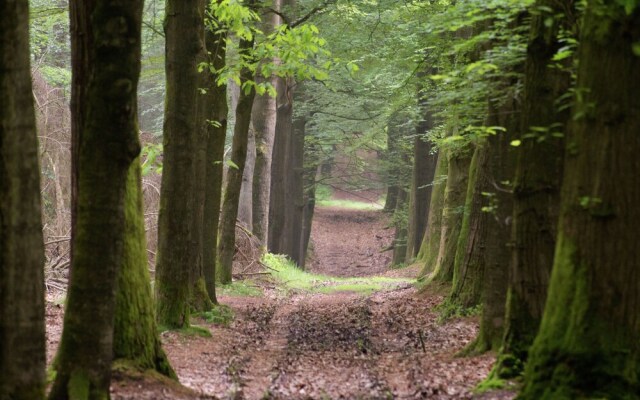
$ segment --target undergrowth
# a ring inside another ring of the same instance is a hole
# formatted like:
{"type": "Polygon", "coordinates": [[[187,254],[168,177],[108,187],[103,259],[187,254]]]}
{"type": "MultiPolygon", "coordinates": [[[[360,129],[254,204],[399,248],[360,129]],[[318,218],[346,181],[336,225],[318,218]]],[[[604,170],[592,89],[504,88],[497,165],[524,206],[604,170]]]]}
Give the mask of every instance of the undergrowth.
{"type": "Polygon", "coordinates": [[[258,286],[256,286],[252,280],[243,280],[239,281],[235,281],[229,284],[224,285],[220,285],[216,287],[216,291],[218,295],[224,296],[251,297],[259,297],[263,295],[263,293],[258,286]]]}
{"type": "Polygon", "coordinates": [[[315,274],[304,271],[296,266],[293,262],[282,255],[266,254],[263,258],[263,263],[268,267],[271,274],[275,279],[284,289],[306,291],[321,293],[350,292],[355,292],[367,294],[375,291],[386,290],[394,288],[403,285],[416,283],[414,279],[381,277],[382,276],[344,278],[315,274]]]}
{"type": "Polygon", "coordinates": [[[218,325],[227,326],[233,321],[234,317],[233,310],[229,306],[223,305],[216,305],[209,311],[203,312],[195,315],[202,318],[209,323],[212,323],[218,325]]]}

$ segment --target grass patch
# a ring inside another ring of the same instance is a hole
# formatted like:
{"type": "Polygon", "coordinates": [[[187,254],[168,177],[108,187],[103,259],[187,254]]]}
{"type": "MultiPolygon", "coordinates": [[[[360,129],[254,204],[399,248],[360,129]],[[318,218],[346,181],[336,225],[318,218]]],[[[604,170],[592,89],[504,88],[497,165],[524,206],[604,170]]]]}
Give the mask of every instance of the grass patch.
{"type": "Polygon", "coordinates": [[[234,317],[233,310],[229,306],[223,305],[216,305],[212,310],[200,313],[195,316],[202,318],[209,323],[212,323],[218,325],[227,326],[233,321],[234,317]]]}
{"type": "Polygon", "coordinates": [[[381,210],[383,207],[383,205],[378,203],[362,201],[347,200],[329,199],[322,200],[318,200],[316,204],[321,207],[333,207],[345,209],[360,210],[381,210]]]}
{"type": "Polygon", "coordinates": [[[273,277],[286,289],[323,293],[346,292],[355,292],[367,294],[377,291],[384,290],[388,290],[409,284],[415,283],[415,279],[401,278],[393,278],[377,276],[367,277],[342,278],[310,273],[300,269],[291,261],[282,255],[266,254],[263,258],[263,262],[267,265],[273,277]]]}
{"type": "Polygon", "coordinates": [[[221,296],[240,297],[259,297],[263,295],[263,293],[261,289],[253,285],[253,281],[249,280],[244,280],[240,281],[235,281],[230,284],[224,285],[220,285],[216,286],[216,294],[221,296]]]}
{"type": "Polygon", "coordinates": [[[201,326],[195,325],[190,325],[184,328],[178,329],[169,329],[160,325],[159,330],[160,332],[164,332],[171,331],[176,332],[185,336],[197,336],[207,338],[213,337],[211,333],[207,328],[201,326]]]}

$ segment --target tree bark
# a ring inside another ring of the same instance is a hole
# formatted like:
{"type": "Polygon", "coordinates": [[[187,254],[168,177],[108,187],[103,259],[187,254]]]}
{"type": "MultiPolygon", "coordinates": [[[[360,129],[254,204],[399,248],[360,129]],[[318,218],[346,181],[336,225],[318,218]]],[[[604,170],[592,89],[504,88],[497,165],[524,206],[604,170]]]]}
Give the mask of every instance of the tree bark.
{"type": "MultiPolygon", "coordinates": [[[[235,114],[236,118],[231,153],[231,160],[235,165],[228,168],[226,188],[223,203],[220,224],[220,237],[218,247],[218,267],[220,283],[229,284],[232,279],[233,258],[235,250],[235,229],[238,212],[240,193],[247,151],[249,129],[251,120],[251,110],[256,90],[252,89],[247,92],[242,88],[235,114]]],[[[250,51],[253,46],[253,40],[240,40],[240,52],[250,51]]],[[[252,78],[250,71],[244,69],[241,74],[241,80],[243,84],[252,78]]]]}
{"type": "Polygon", "coordinates": [[[76,173],[76,206],[71,208],[77,213],[72,232],[72,265],[63,332],[55,362],[56,378],[49,395],[50,399],[103,399],[109,397],[110,372],[113,355],[113,339],[117,276],[122,260],[126,237],[125,200],[128,171],[140,151],[136,113],[137,89],[140,67],[142,1],[96,1],[70,1],[72,40],[72,67],[74,76],[72,86],[74,128],[72,145],[77,156],[72,170],[76,173]],[[97,259],[101,264],[96,268],[97,259]]]}
{"type": "MultiPolygon", "coordinates": [[[[422,112],[422,117],[416,128],[416,136],[414,140],[414,149],[411,190],[408,221],[407,250],[406,258],[410,261],[415,259],[419,252],[423,238],[427,230],[430,204],[433,186],[431,184],[434,178],[437,160],[437,154],[433,152],[433,146],[426,136],[434,127],[435,123],[433,114],[429,108],[428,104],[419,91],[419,105],[422,112]]],[[[422,79],[427,79],[426,74],[421,74],[422,79]]]]}
{"type": "Polygon", "coordinates": [[[285,169],[288,173],[288,178],[285,188],[285,198],[289,199],[285,216],[285,225],[284,229],[287,236],[286,242],[283,243],[284,253],[290,257],[301,269],[304,265],[302,245],[303,241],[302,232],[304,201],[304,159],[305,121],[304,117],[299,116],[294,118],[292,128],[285,169]]]}
{"type": "Polygon", "coordinates": [[[538,334],[531,349],[525,372],[525,385],[521,397],[525,399],[556,398],[637,398],[640,391],[639,377],[640,359],[640,320],[637,313],[640,300],[640,249],[637,242],[637,228],[640,224],[640,186],[636,180],[640,170],[640,141],[637,136],[640,129],[640,81],[636,73],[640,70],[640,58],[633,51],[633,46],[640,41],[640,8],[635,4],[628,13],[620,3],[589,1],[581,29],[577,87],[580,91],[568,129],[564,179],[561,197],[561,214],[554,262],[545,310],[538,334]]]}
{"type": "Polygon", "coordinates": [[[197,263],[197,255],[192,250],[192,245],[194,230],[190,223],[196,206],[194,170],[193,165],[195,136],[199,127],[197,123],[198,113],[197,107],[199,75],[197,68],[197,62],[202,50],[201,31],[204,17],[200,8],[201,0],[167,0],[166,5],[165,29],[166,45],[166,100],[163,139],[164,155],[158,229],[158,254],[156,266],[156,282],[157,316],[159,324],[166,328],[181,328],[189,326],[192,276],[193,265],[197,263]]]}
{"type": "Polygon", "coordinates": [[[283,243],[286,205],[285,203],[286,159],[288,152],[288,145],[292,131],[292,121],[293,105],[288,90],[288,84],[284,78],[278,78],[278,101],[276,129],[272,161],[269,218],[268,248],[271,253],[278,254],[282,254],[283,250],[283,243]]]}
{"type": "MultiPolygon", "coordinates": [[[[271,182],[271,167],[277,117],[277,99],[265,94],[255,98],[252,113],[252,120],[255,131],[255,144],[256,154],[253,175],[253,233],[266,246],[268,239],[269,205],[271,182]]],[[[267,10],[264,13],[261,27],[265,34],[270,34],[281,23],[280,18],[277,14],[267,10]]],[[[267,82],[276,87],[278,78],[274,75],[264,77],[260,72],[256,72],[255,80],[259,83],[267,82]]],[[[270,7],[276,10],[280,10],[280,0],[275,0],[270,7]]],[[[277,60],[266,60],[266,62],[274,62],[277,60]]]]}
{"type": "Polygon", "coordinates": [[[406,219],[407,211],[407,193],[405,189],[401,187],[398,187],[398,192],[396,204],[396,209],[394,215],[394,219],[395,231],[393,245],[393,253],[391,265],[393,268],[405,264],[407,251],[407,223],[406,219]]]}
{"type": "Polygon", "coordinates": [[[420,251],[417,257],[422,264],[420,276],[426,276],[432,272],[437,263],[437,259],[441,238],[444,199],[445,197],[446,181],[448,173],[448,158],[445,151],[441,150],[439,153],[436,164],[432,191],[431,196],[428,221],[429,221],[421,246],[420,251]]]}
{"type": "Polygon", "coordinates": [[[247,154],[244,167],[239,202],[239,206],[237,220],[246,228],[251,231],[253,230],[253,190],[253,184],[256,156],[256,151],[255,132],[251,122],[248,134],[247,149],[247,154]]]}
{"type": "MultiPolygon", "coordinates": [[[[212,73],[206,75],[209,80],[206,86],[208,90],[205,95],[207,104],[208,120],[213,122],[206,125],[207,133],[207,156],[206,165],[204,218],[203,229],[203,269],[207,291],[211,300],[217,304],[215,288],[215,271],[217,254],[218,232],[221,204],[223,165],[224,152],[227,124],[228,107],[227,102],[227,84],[218,85],[216,81],[217,76],[212,73]]],[[[216,71],[220,70],[226,65],[226,46],[225,41],[227,36],[225,32],[213,32],[207,28],[205,32],[205,42],[209,57],[209,62],[216,71]]]]}
{"type": "Polygon", "coordinates": [[[449,282],[453,279],[456,250],[464,214],[469,176],[469,169],[472,156],[469,149],[448,149],[447,154],[447,159],[442,161],[448,163],[447,170],[447,179],[443,202],[441,223],[440,242],[435,266],[429,279],[432,281],[449,282]]]}
{"type": "Polygon", "coordinates": [[[177,379],[166,355],[162,348],[155,316],[155,309],[150,281],[144,222],[143,198],[141,184],[141,167],[138,159],[129,169],[125,198],[125,230],[124,253],[122,259],[122,263],[118,277],[118,288],[116,302],[113,351],[116,362],[121,362],[138,369],[150,369],[172,378],[177,379]]]}
{"type": "Polygon", "coordinates": [[[45,335],[44,312],[44,253],[41,217],[40,178],[36,124],[32,93],[29,52],[29,5],[27,0],[0,3],[0,399],[43,399],[45,388],[45,335]]]}
{"type": "MultiPolygon", "coordinates": [[[[542,139],[521,137],[521,144],[517,150],[516,171],[514,181],[514,209],[511,241],[513,245],[510,267],[504,342],[493,373],[502,378],[512,378],[521,374],[528,351],[538,330],[544,307],[555,249],[564,153],[564,138],[548,136],[549,132],[536,135],[542,139]]],[[[536,5],[551,8],[553,14],[564,16],[552,20],[553,24],[549,26],[546,22],[551,14],[532,15],[525,70],[520,132],[531,133],[531,127],[545,127],[561,133],[569,117],[569,110],[558,111],[555,105],[557,99],[568,91],[570,84],[570,73],[549,65],[561,45],[557,38],[560,27],[571,28],[568,15],[572,14],[573,1],[562,2],[539,0],[536,5]]]]}

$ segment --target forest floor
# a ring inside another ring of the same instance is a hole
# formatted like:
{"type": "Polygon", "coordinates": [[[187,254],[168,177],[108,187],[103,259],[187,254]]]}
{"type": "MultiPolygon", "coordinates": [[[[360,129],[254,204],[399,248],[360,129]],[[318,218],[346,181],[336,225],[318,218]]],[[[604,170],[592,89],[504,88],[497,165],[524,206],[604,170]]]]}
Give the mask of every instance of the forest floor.
{"type": "MultiPolygon", "coordinates": [[[[221,291],[217,299],[232,310],[234,318],[226,324],[215,324],[198,317],[192,322],[211,331],[211,337],[191,336],[176,332],[162,332],[164,347],[184,388],[146,375],[135,378],[116,375],[112,387],[112,399],[411,399],[418,398],[441,399],[510,399],[512,394],[504,392],[474,396],[473,389],[488,373],[494,360],[493,355],[457,359],[454,355],[476,336],[478,322],[471,317],[440,322],[436,308],[443,296],[437,293],[418,293],[413,284],[417,268],[386,271],[391,253],[382,251],[392,242],[393,230],[387,228],[387,217],[380,210],[321,207],[317,211],[312,233],[313,259],[309,268],[315,274],[281,274],[263,279],[239,282],[221,291]]],[[[62,303],[51,298],[47,307],[49,361],[54,355],[62,329],[62,303]]]]}

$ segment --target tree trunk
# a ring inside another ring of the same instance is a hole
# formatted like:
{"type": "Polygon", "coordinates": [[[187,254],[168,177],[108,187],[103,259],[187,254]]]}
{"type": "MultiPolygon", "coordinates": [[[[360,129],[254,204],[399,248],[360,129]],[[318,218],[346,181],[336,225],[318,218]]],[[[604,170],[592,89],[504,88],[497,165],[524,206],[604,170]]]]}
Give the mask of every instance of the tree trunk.
{"type": "Polygon", "coordinates": [[[157,317],[160,325],[166,328],[182,328],[189,325],[191,293],[191,278],[193,265],[197,263],[197,255],[192,252],[193,229],[191,223],[196,204],[194,170],[193,165],[195,136],[199,127],[197,123],[197,108],[199,75],[196,67],[202,45],[200,33],[202,28],[203,18],[200,0],[167,0],[165,23],[166,51],[166,100],[163,139],[164,155],[158,229],[158,254],[156,266],[156,281],[157,317]]]}
{"type": "MultiPolygon", "coordinates": [[[[220,282],[224,284],[230,283],[232,279],[233,258],[235,250],[235,229],[245,162],[247,153],[248,138],[251,119],[251,110],[256,90],[252,88],[247,92],[242,88],[235,114],[235,123],[231,154],[231,160],[234,165],[228,168],[226,188],[223,203],[220,224],[220,237],[218,247],[218,269],[220,282]]],[[[240,52],[250,51],[253,46],[253,40],[240,40],[240,52]]],[[[244,68],[241,75],[242,83],[252,79],[251,72],[244,68]]]]}
{"type": "Polygon", "coordinates": [[[637,136],[640,129],[640,81],[637,75],[640,68],[640,58],[633,51],[633,46],[640,41],[640,7],[632,5],[629,13],[617,2],[608,3],[589,1],[581,30],[577,87],[580,91],[568,131],[565,169],[561,200],[561,213],[555,256],[546,305],[539,332],[531,349],[525,375],[524,399],[557,398],[637,398],[640,391],[639,377],[640,359],[640,325],[638,317],[640,298],[640,249],[637,242],[637,228],[640,224],[640,186],[636,180],[640,171],[640,141],[637,136]]]}
{"type": "Polygon", "coordinates": [[[244,167],[239,202],[239,206],[237,220],[246,228],[251,232],[253,228],[253,219],[252,215],[253,209],[253,184],[256,154],[255,132],[251,123],[248,134],[247,149],[247,154],[244,167]]]}
{"type": "Polygon", "coordinates": [[[143,200],[141,184],[141,167],[138,159],[129,169],[127,181],[125,204],[125,230],[124,251],[121,268],[118,277],[118,288],[116,302],[113,351],[115,360],[123,362],[137,369],[151,369],[172,378],[177,379],[162,348],[157,326],[148,266],[148,261],[143,212],[143,200]]]}
{"type": "Polygon", "coordinates": [[[44,312],[44,253],[42,232],[40,194],[40,174],[38,162],[38,147],[29,58],[29,6],[27,0],[0,2],[0,219],[0,399],[43,399],[45,388],[45,335],[44,312]]]}
{"type": "Polygon", "coordinates": [[[464,213],[469,175],[469,168],[471,160],[471,155],[469,149],[449,149],[447,153],[447,164],[447,179],[443,202],[440,238],[440,243],[438,247],[438,253],[433,273],[430,278],[431,281],[450,282],[453,278],[456,250],[464,213]]]}
{"type": "Polygon", "coordinates": [[[117,277],[124,253],[124,244],[126,240],[125,199],[128,172],[140,151],[137,122],[137,86],[140,70],[142,1],[113,2],[109,1],[70,1],[72,43],[72,66],[74,75],[72,85],[72,107],[75,130],[72,134],[72,146],[77,155],[72,171],[77,174],[76,182],[77,204],[71,208],[77,212],[72,234],[73,250],[71,255],[72,265],[63,332],[55,362],[56,378],[49,395],[50,399],[108,399],[113,351],[113,340],[117,277]],[[96,269],[96,259],[101,264],[96,269]]]}
{"type": "MultiPolygon", "coordinates": [[[[197,114],[195,129],[192,133],[192,147],[193,210],[189,215],[191,221],[187,221],[191,227],[190,254],[193,260],[190,273],[190,306],[192,311],[201,312],[211,310],[213,304],[206,289],[204,270],[204,249],[203,245],[205,196],[206,188],[206,168],[208,144],[208,126],[211,122],[211,110],[210,99],[206,94],[201,92],[202,89],[207,90],[211,80],[210,71],[203,70],[198,77],[197,96],[196,100],[197,114]]],[[[198,7],[201,16],[198,34],[200,44],[197,65],[200,65],[209,61],[205,41],[205,18],[206,0],[200,0],[198,7]]]]}
{"type": "MultiPolygon", "coordinates": [[[[460,213],[461,218],[461,225],[456,234],[457,239],[452,278],[452,288],[447,302],[455,309],[464,309],[479,305],[485,269],[485,262],[484,253],[486,249],[488,213],[481,211],[485,205],[485,198],[482,194],[487,192],[489,185],[488,167],[489,145],[486,139],[481,139],[476,145],[468,172],[468,183],[463,213],[460,213]]],[[[446,234],[443,228],[442,236],[446,240],[446,234]]],[[[443,249],[441,244],[441,254],[443,249]]]]}
{"type": "MultiPolygon", "coordinates": [[[[265,94],[255,98],[252,113],[252,120],[255,131],[255,146],[256,154],[253,175],[253,233],[266,246],[268,238],[269,206],[271,182],[271,167],[277,117],[277,99],[265,94]]],[[[281,23],[280,18],[277,14],[267,10],[263,16],[261,29],[267,34],[271,33],[281,23]]],[[[260,72],[256,72],[255,78],[257,83],[267,82],[276,87],[278,78],[274,75],[264,77],[260,72]]],[[[280,0],[275,0],[270,7],[276,10],[281,10],[280,0]]],[[[266,60],[266,62],[273,62],[276,60],[266,60]]]]}
{"type": "Polygon", "coordinates": [[[306,122],[304,117],[296,117],[293,122],[291,139],[288,148],[288,153],[285,167],[288,174],[288,180],[285,186],[285,198],[289,199],[287,203],[287,210],[285,216],[285,225],[284,229],[287,235],[286,241],[283,245],[284,249],[284,254],[288,255],[301,269],[304,265],[302,246],[303,241],[302,233],[304,202],[304,146],[305,126],[306,122]]]}
{"type": "Polygon", "coordinates": [[[286,159],[288,151],[288,145],[292,132],[292,120],[293,106],[288,91],[288,83],[281,77],[278,81],[278,101],[276,131],[275,135],[274,148],[272,159],[271,182],[269,214],[269,221],[268,248],[270,252],[277,254],[282,254],[282,249],[284,233],[285,217],[285,193],[286,159]]]}
{"type": "MultiPolygon", "coordinates": [[[[477,186],[477,193],[484,193],[482,214],[486,225],[485,238],[480,240],[475,248],[483,259],[484,272],[481,287],[482,313],[479,332],[475,341],[465,349],[470,353],[476,354],[499,350],[503,340],[505,325],[505,307],[508,284],[508,267],[512,248],[509,243],[511,230],[511,220],[513,213],[513,198],[510,185],[503,183],[512,181],[515,162],[514,149],[510,144],[518,128],[520,110],[516,96],[509,88],[520,87],[516,79],[503,82],[502,91],[506,93],[507,98],[504,104],[495,109],[491,100],[489,104],[489,115],[486,126],[502,126],[506,131],[487,137],[487,176],[483,187],[477,186]]],[[[522,66],[516,66],[517,70],[522,66]]]]}
{"type": "Polygon", "coordinates": [[[431,194],[427,229],[424,236],[419,253],[417,257],[423,265],[419,276],[425,276],[433,271],[437,263],[437,259],[441,238],[442,223],[446,184],[448,172],[448,158],[445,151],[441,150],[438,155],[436,164],[432,191],[431,194]]]}
{"type": "MultiPolygon", "coordinates": [[[[548,137],[543,140],[521,137],[521,144],[517,150],[518,155],[514,183],[514,206],[512,232],[513,249],[510,267],[504,342],[494,372],[501,378],[512,378],[520,375],[530,347],[537,331],[542,316],[555,249],[564,149],[564,138],[548,137]]],[[[554,18],[551,26],[547,26],[548,14],[532,15],[524,79],[524,92],[520,128],[521,133],[531,133],[531,127],[553,127],[554,131],[562,132],[569,116],[569,110],[558,112],[555,106],[556,100],[570,88],[570,74],[548,64],[561,46],[557,37],[561,24],[568,25],[567,10],[571,9],[573,1],[562,2],[539,0],[537,5],[554,9],[553,14],[562,15],[564,19],[554,18]]]]}
{"type": "MultiPolygon", "coordinates": [[[[417,134],[414,140],[414,150],[410,200],[408,220],[409,224],[407,238],[407,253],[406,257],[408,261],[414,260],[419,252],[421,244],[427,228],[430,204],[433,186],[431,184],[434,178],[437,160],[437,154],[432,154],[433,146],[426,136],[433,128],[435,124],[433,114],[426,103],[425,99],[419,98],[420,108],[423,114],[422,119],[418,124],[416,128],[417,134]]],[[[426,79],[425,75],[422,79],[426,79]]]]}
{"type": "Polygon", "coordinates": [[[407,223],[406,219],[407,213],[407,191],[400,187],[399,186],[396,204],[396,209],[394,215],[394,219],[395,231],[393,245],[393,253],[391,265],[396,267],[404,264],[406,260],[407,248],[407,223]]]}
{"type": "MultiPolygon", "coordinates": [[[[215,271],[217,254],[218,232],[221,203],[224,150],[226,134],[228,109],[227,100],[227,84],[217,85],[216,81],[217,76],[211,73],[207,85],[208,90],[205,96],[207,102],[208,120],[215,122],[206,124],[208,133],[207,144],[206,177],[203,234],[203,268],[207,291],[211,300],[216,304],[215,279],[215,271]]],[[[211,32],[208,28],[205,32],[205,42],[209,57],[209,63],[217,71],[222,69],[226,63],[226,50],[225,41],[227,36],[225,32],[211,32]]],[[[218,0],[219,4],[223,0],[218,0]]]]}

